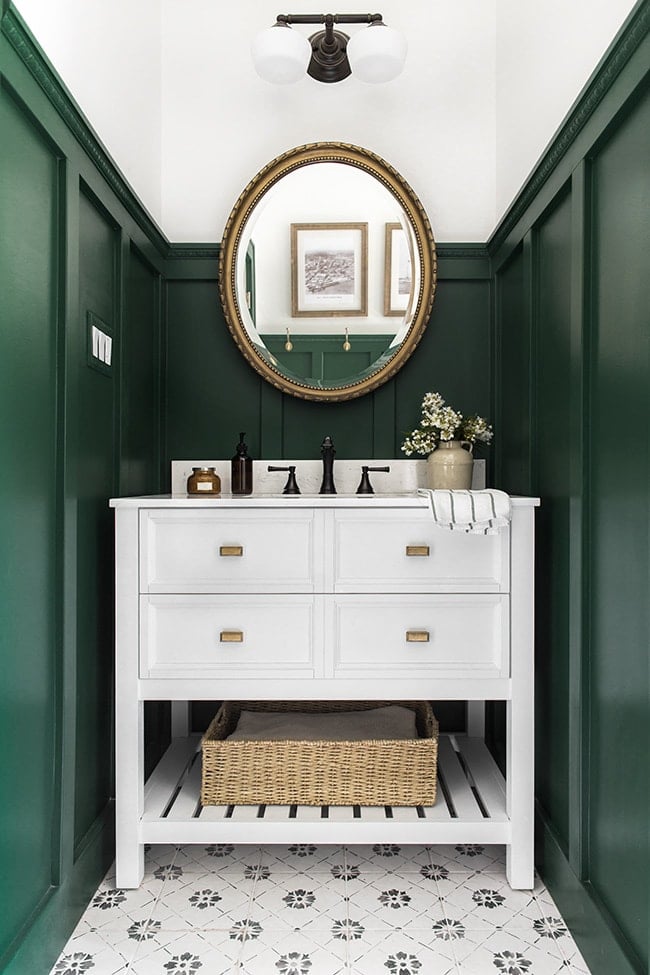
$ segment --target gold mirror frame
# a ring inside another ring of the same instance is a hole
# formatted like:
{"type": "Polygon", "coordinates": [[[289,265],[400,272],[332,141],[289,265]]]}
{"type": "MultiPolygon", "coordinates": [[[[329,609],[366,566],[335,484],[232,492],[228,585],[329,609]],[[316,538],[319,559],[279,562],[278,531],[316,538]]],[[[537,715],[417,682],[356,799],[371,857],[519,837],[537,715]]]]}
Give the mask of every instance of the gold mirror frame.
{"type": "Polygon", "coordinates": [[[395,375],[413,353],[421,338],[429,320],[435,293],[437,265],[435,243],[430,224],[422,205],[411,188],[395,169],[378,156],[357,146],[335,142],[309,144],[292,149],[273,160],[256,175],[246,187],[234,205],[225,228],[219,256],[219,291],[228,327],[238,347],[246,360],[264,379],[283,392],[306,400],[335,402],[355,398],[373,391],[395,375]],[[352,383],[332,388],[317,387],[288,376],[259,353],[249,336],[243,321],[236,288],[239,246],[243,230],[257,205],[268,191],[281,179],[300,167],[324,162],[347,164],[368,173],[386,187],[401,207],[411,226],[415,239],[419,264],[419,286],[412,321],[400,346],[387,362],[369,374],[352,383]]]}

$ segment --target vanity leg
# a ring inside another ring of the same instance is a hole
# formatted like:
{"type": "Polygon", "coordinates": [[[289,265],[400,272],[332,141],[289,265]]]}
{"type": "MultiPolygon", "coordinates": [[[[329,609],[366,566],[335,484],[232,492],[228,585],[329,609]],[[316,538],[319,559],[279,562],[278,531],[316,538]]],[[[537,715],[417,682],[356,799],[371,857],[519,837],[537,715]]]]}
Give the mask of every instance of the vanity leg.
{"type": "Polygon", "coordinates": [[[144,846],[140,841],[140,827],[144,806],[144,704],[138,698],[138,651],[139,629],[138,584],[138,509],[123,509],[116,512],[116,565],[119,569],[116,576],[116,629],[115,712],[116,814],[116,885],[121,888],[137,888],[144,877],[144,846]]]}
{"type": "Polygon", "coordinates": [[[506,799],[511,828],[511,840],[506,853],[506,873],[509,884],[514,889],[532,889],[534,885],[534,579],[533,575],[534,553],[534,508],[514,508],[512,518],[511,555],[511,610],[511,698],[507,703],[506,799]]]}
{"type": "Polygon", "coordinates": [[[136,888],[141,884],[144,874],[144,845],[139,842],[139,829],[143,811],[144,773],[143,763],[144,747],[143,722],[143,702],[133,702],[131,721],[125,721],[125,708],[120,708],[121,725],[117,723],[116,736],[116,884],[118,888],[136,888]]]}

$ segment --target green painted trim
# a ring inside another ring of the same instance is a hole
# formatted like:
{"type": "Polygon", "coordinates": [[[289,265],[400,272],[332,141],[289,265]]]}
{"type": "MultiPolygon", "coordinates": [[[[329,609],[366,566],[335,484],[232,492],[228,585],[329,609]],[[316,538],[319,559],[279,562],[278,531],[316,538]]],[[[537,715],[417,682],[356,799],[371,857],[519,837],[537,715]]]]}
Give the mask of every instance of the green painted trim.
{"type": "Polygon", "coordinates": [[[260,384],[260,430],[259,434],[260,450],[262,456],[280,459],[284,459],[284,444],[283,440],[284,426],[284,396],[282,392],[263,380],[260,384]]]}
{"type": "Polygon", "coordinates": [[[68,91],[12,3],[8,4],[0,22],[0,31],[6,38],[22,62],[40,87],[117,198],[163,257],[169,249],[169,242],[137,197],[68,91]]]}
{"type": "Polygon", "coordinates": [[[114,810],[112,800],[106,807],[94,825],[79,858],[69,874],[60,886],[51,887],[34,913],[28,920],[8,951],[0,960],[0,970],[5,975],[20,975],[44,973],[50,970],[86,908],[114,858],[114,810]]]}
{"type": "MultiPolygon", "coordinates": [[[[66,448],[65,427],[66,351],[67,272],[65,260],[59,260],[57,270],[56,350],[56,438],[54,471],[56,523],[55,562],[55,614],[56,656],[54,678],[54,706],[55,766],[53,772],[53,785],[57,814],[52,821],[52,883],[61,883],[65,842],[63,831],[63,819],[64,771],[66,766],[65,749],[66,745],[64,723],[65,719],[64,700],[65,674],[65,629],[66,567],[64,546],[65,538],[65,454],[66,448]]],[[[56,251],[60,256],[65,254],[67,235],[68,170],[65,159],[58,159],[58,210],[56,251]]]]}
{"type": "Polygon", "coordinates": [[[570,319],[571,377],[571,397],[570,426],[571,450],[569,528],[569,761],[569,817],[568,830],[569,864],[577,877],[584,878],[586,868],[586,814],[588,742],[589,684],[583,658],[585,644],[584,577],[588,560],[585,503],[587,488],[585,480],[585,466],[588,408],[586,397],[589,371],[584,352],[589,342],[590,303],[588,298],[590,286],[591,194],[590,165],[585,160],[574,170],[571,181],[572,235],[571,304],[570,319]]]}
{"type": "Polygon", "coordinates": [[[490,254],[495,255],[531,205],[544,185],[575,143],[578,136],[586,126],[620,74],[650,32],[650,0],[639,0],[573,106],[521,190],[488,241],[487,247],[490,254]]]}
{"type": "Polygon", "coordinates": [[[383,459],[400,456],[399,439],[396,424],[396,386],[394,382],[384,384],[373,392],[373,421],[372,425],[373,435],[373,458],[383,459]]]}
{"type": "Polygon", "coordinates": [[[438,281],[447,280],[490,280],[491,276],[490,258],[485,244],[449,243],[436,244],[437,266],[437,275],[438,281]]]}
{"type": "Polygon", "coordinates": [[[173,261],[187,260],[192,261],[199,260],[214,261],[218,262],[221,248],[221,243],[209,244],[176,243],[174,244],[169,244],[165,259],[173,261]]]}
{"type": "Polygon", "coordinates": [[[533,495],[538,478],[538,469],[536,417],[536,391],[537,346],[539,326],[539,296],[538,292],[539,264],[538,232],[535,227],[530,229],[523,239],[523,284],[524,294],[523,299],[525,320],[528,333],[529,358],[528,367],[528,448],[527,467],[528,473],[527,494],[533,495]]]}
{"type": "Polygon", "coordinates": [[[642,962],[631,949],[624,936],[588,882],[582,883],[571,868],[552,830],[538,807],[536,811],[536,866],[593,975],[645,975],[646,970],[642,962]]]}

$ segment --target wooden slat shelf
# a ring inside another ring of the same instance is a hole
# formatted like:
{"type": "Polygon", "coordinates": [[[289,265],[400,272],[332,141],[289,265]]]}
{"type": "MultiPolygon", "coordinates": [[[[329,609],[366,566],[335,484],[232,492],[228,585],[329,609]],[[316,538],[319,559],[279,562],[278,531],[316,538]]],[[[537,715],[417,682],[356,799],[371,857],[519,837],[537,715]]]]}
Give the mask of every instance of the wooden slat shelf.
{"type": "Polygon", "coordinates": [[[408,843],[509,843],[510,825],[506,811],[505,781],[482,739],[442,735],[440,739],[438,800],[434,806],[406,807],[227,805],[202,807],[200,801],[201,760],[198,736],[175,739],[148,781],[145,790],[145,810],[140,825],[140,841],[152,843],[209,843],[226,841],[244,843],[320,842],[325,843],[397,842],[408,843]]]}

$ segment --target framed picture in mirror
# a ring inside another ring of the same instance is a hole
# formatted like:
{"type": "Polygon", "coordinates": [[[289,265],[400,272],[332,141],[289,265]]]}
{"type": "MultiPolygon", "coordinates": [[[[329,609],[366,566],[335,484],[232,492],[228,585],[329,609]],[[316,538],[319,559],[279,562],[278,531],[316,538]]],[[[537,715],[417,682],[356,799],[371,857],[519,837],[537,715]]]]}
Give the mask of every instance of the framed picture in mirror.
{"type": "Polygon", "coordinates": [[[384,315],[389,316],[403,316],[409,308],[413,283],[411,255],[406,234],[400,223],[396,222],[386,223],[385,230],[385,261],[384,284],[384,315]]]}
{"type": "Polygon", "coordinates": [[[292,317],[367,316],[367,245],[368,223],[292,223],[291,228],[291,275],[292,317]]]}

